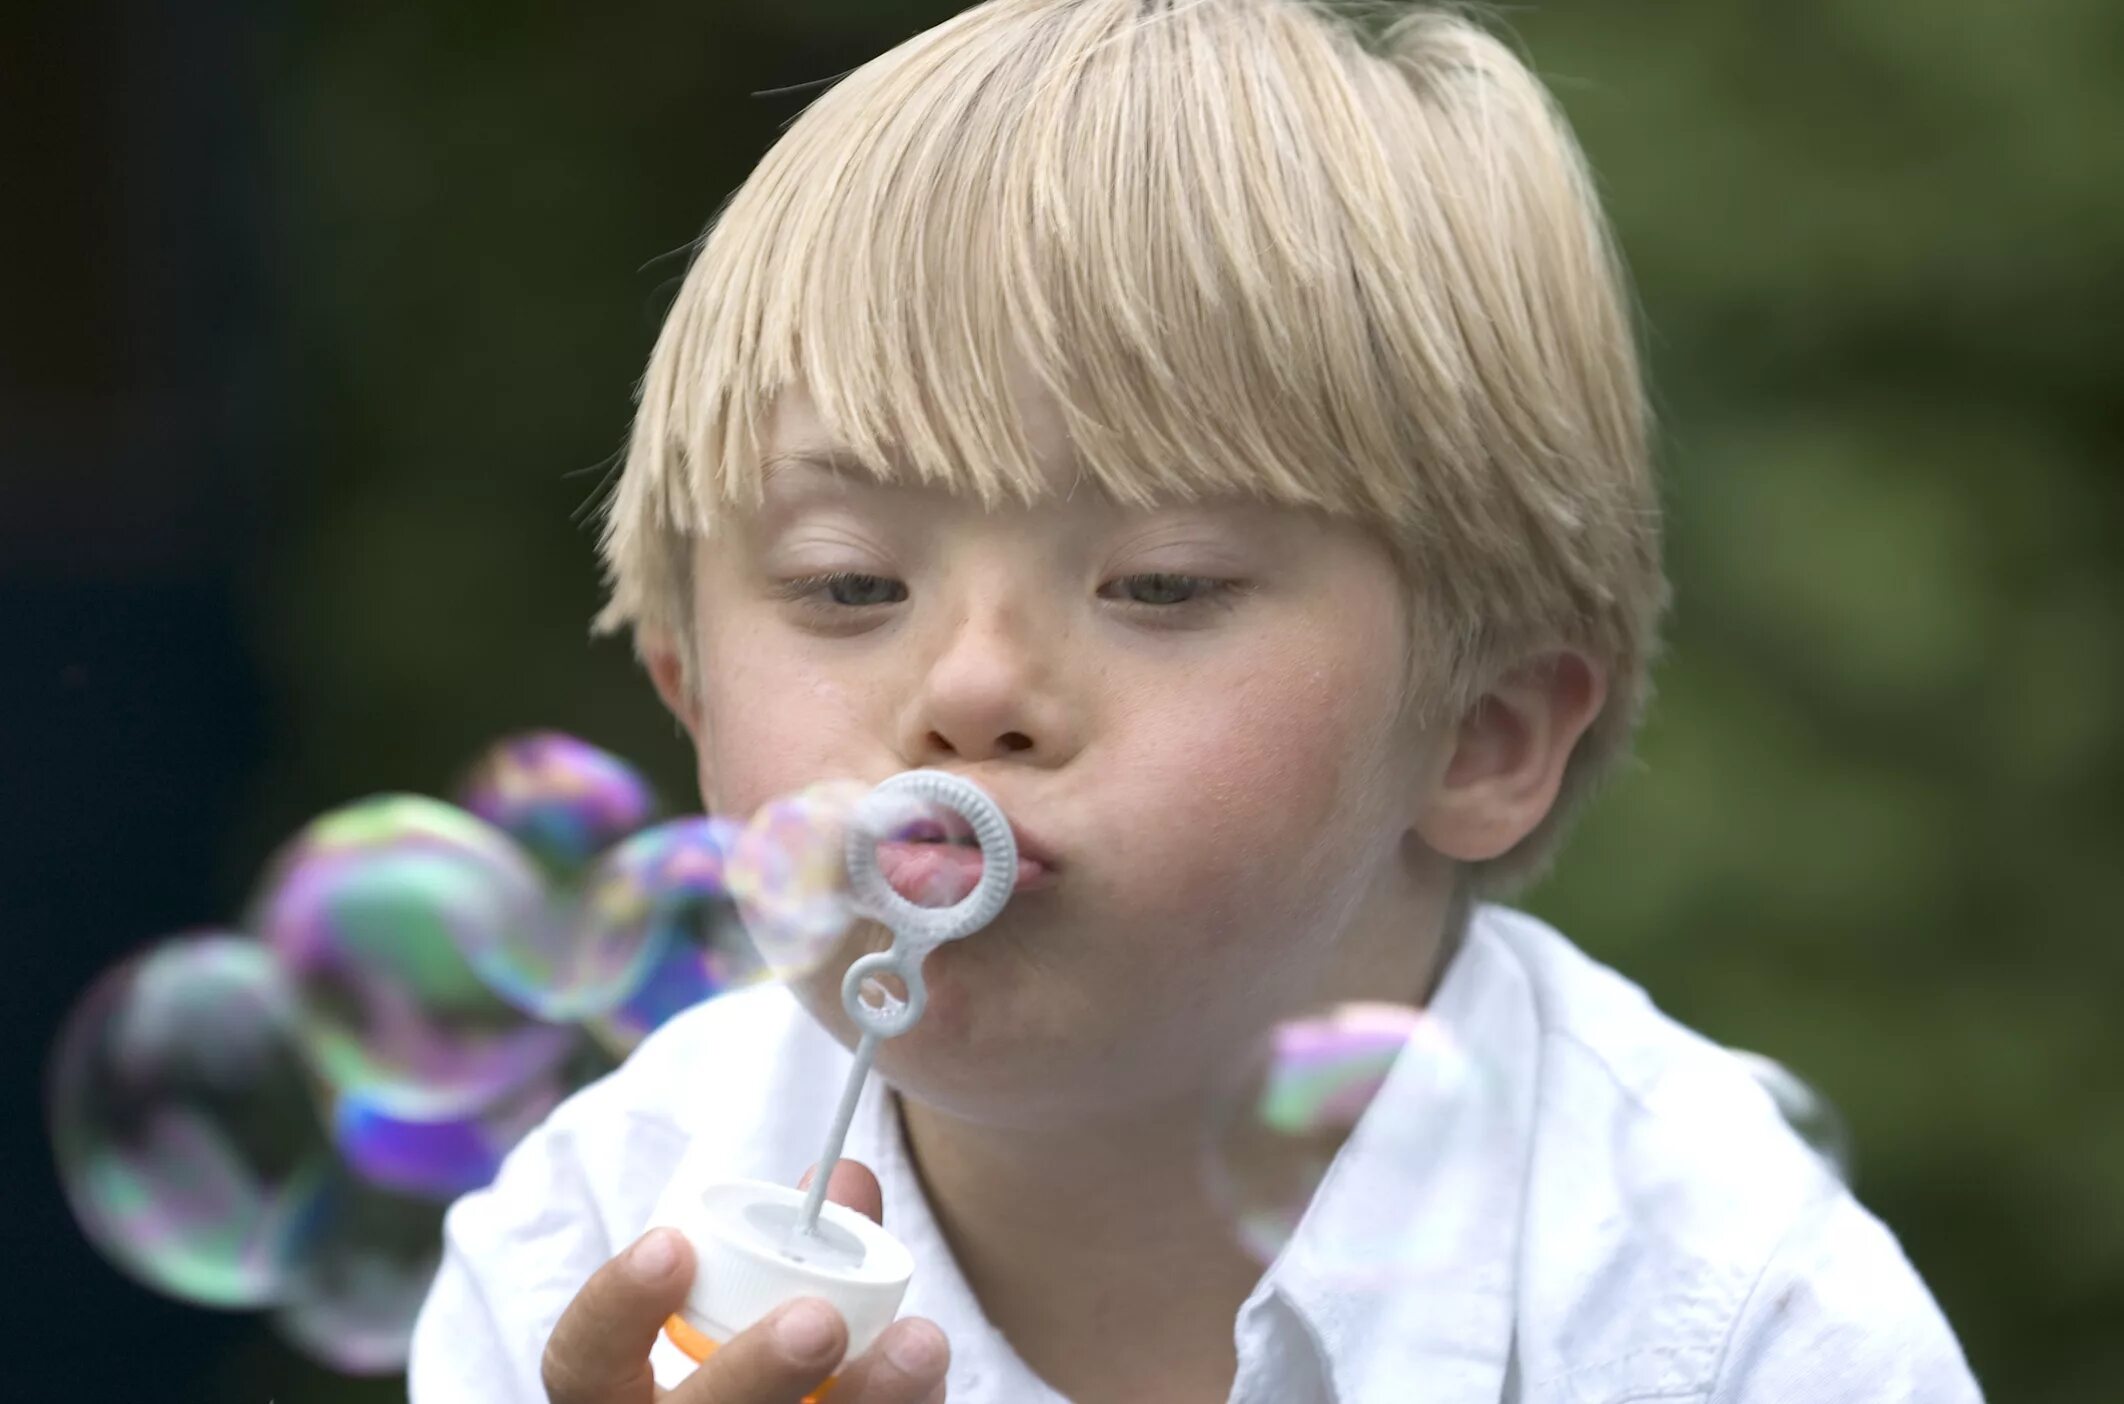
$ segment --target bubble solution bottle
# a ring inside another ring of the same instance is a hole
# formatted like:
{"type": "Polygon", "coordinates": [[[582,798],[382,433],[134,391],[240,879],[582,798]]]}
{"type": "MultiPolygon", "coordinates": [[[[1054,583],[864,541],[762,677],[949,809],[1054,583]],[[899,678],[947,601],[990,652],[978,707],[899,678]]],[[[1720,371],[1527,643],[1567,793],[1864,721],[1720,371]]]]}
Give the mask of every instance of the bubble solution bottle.
{"type": "Polygon", "coordinates": [[[895,776],[871,791],[872,814],[883,815],[923,806],[952,811],[967,823],[982,854],[982,874],[972,891],[955,905],[941,909],[918,906],[898,893],[878,870],[876,844],[886,822],[857,822],[848,826],[844,858],[855,909],[893,930],[891,947],[853,962],[842,981],[842,1003],[862,1036],[809,1192],[753,1179],[694,1184],[684,1167],[657,1210],[652,1226],[676,1228],[695,1251],[695,1274],[687,1301],[663,1328],[666,1340],[697,1364],[788,1300],[822,1298],[840,1312],[848,1328],[847,1360],[860,1357],[895,1318],[913,1273],[913,1257],[905,1246],[869,1218],[824,1198],[879,1044],[914,1028],[926,1004],[921,962],[934,947],[978,932],[999,914],[1015,887],[1018,863],[1014,833],[996,803],[968,780],[940,771],[912,771],[895,776]],[[905,992],[893,994],[888,978],[905,992]]]}

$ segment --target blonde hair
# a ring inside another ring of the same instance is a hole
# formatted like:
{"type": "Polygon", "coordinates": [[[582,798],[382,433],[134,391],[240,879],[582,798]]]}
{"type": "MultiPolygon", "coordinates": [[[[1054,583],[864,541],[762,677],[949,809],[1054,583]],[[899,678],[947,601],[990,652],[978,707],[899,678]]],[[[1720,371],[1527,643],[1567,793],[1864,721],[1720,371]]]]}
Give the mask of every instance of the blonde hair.
{"type": "Polygon", "coordinates": [[[601,543],[612,595],[597,627],[684,642],[690,625],[690,536],[713,536],[720,513],[760,502],[762,435],[776,394],[803,383],[831,433],[881,476],[952,485],[990,503],[1037,500],[1045,483],[1002,368],[1016,357],[1056,399],[1083,478],[1125,502],[1237,492],[1362,518],[1384,533],[1409,576],[1417,626],[1412,684],[1432,715],[1459,716],[1503,667],[1557,645],[1583,649],[1609,671],[1608,701],[1571,760],[1561,801],[1539,831],[1473,876],[1484,893],[1519,884],[1543,866],[1576,802],[1629,746],[1665,601],[1645,410],[1622,274],[1582,156],[1547,92],[1505,44],[1453,11],[1276,0],[988,0],[857,69],[805,111],[713,221],[654,348],[601,543]]]}

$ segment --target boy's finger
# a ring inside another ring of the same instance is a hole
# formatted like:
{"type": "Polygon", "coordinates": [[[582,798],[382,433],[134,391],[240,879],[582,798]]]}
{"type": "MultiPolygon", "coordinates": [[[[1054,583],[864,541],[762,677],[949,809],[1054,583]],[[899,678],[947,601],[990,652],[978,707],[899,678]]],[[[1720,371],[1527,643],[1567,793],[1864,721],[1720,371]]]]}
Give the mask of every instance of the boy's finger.
{"type": "MultiPolygon", "coordinates": [[[[859,1162],[844,1159],[837,1162],[828,1183],[827,1199],[854,1210],[882,1224],[883,1209],[881,1188],[875,1174],[859,1162]]],[[[816,1175],[816,1166],[805,1173],[798,1185],[798,1189],[809,1189],[816,1175]]]]}
{"type": "Polygon", "coordinates": [[[862,1358],[843,1371],[830,1398],[830,1404],[924,1404],[941,1393],[951,1356],[947,1339],[937,1325],[920,1318],[906,1318],[893,1323],[862,1358]]]}
{"type": "Polygon", "coordinates": [[[677,1388],[667,1395],[663,1404],[795,1404],[823,1383],[842,1359],[847,1343],[846,1327],[840,1315],[827,1303],[812,1298],[788,1302],[719,1348],[677,1388]]]}
{"type": "Polygon", "coordinates": [[[692,1251],[682,1235],[668,1228],[648,1233],[592,1275],[565,1310],[549,1338],[542,1364],[542,1379],[552,1404],[647,1404],[654,1396],[654,1382],[648,1358],[662,1324],[684,1301],[692,1271],[692,1251]]]}

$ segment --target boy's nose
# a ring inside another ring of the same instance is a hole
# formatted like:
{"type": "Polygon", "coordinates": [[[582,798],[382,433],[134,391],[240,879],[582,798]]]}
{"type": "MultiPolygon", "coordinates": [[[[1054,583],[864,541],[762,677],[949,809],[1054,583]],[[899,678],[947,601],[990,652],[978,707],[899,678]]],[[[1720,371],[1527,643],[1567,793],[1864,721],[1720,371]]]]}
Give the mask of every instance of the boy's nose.
{"type": "Polygon", "coordinates": [[[1051,766],[1065,759],[1075,744],[1070,705],[1055,687],[1053,671],[1029,652],[1022,641],[1003,637],[993,629],[967,628],[928,667],[903,718],[906,758],[911,765],[1014,759],[1051,766]]]}
{"type": "Polygon", "coordinates": [[[986,759],[1033,750],[1036,744],[1031,737],[1018,730],[1004,731],[989,741],[984,741],[982,728],[965,734],[959,743],[940,731],[932,729],[924,740],[925,745],[936,755],[943,758],[986,759]]]}

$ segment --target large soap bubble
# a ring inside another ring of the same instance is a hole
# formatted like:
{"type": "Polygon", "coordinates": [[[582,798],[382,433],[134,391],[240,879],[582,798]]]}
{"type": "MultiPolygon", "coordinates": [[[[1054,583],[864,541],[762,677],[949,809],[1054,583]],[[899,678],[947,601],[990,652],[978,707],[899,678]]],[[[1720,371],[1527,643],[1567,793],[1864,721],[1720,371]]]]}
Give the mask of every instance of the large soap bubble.
{"type": "Polygon", "coordinates": [[[644,964],[626,997],[590,1024],[597,1037],[623,1053],[674,1015],[717,995],[765,979],[768,971],[740,924],[725,881],[726,861],[742,826],[721,817],[697,817],[668,822],[633,836],[607,854],[586,886],[581,917],[611,949],[637,951],[644,964]]]}
{"type": "Polygon", "coordinates": [[[332,1122],[333,1142],[344,1164],[370,1185],[400,1195],[446,1203],[492,1182],[505,1156],[570,1094],[614,1069],[616,1062],[592,1040],[583,1039],[560,1065],[476,1112],[428,1120],[392,1114],[372,1104],[362,1093],[342,1093],[336,1100],[332,1122]]]}
{"type": "MultiPolygon", "coordinates": [[[[1443,1025],[1423,1010],[1398,1004],[1359,1002],[1336,1005],[1277,1025],[1214,1118],[1209,1167],[1210,1188],[1244,1250],[1266,1265],[1289,1245],[1337,1158],[1404,1057],[1424,1058],[1423,1083],[1443,1107],[1469,1087],[1472,1065],[1443,1025]]],[[[1315,1259],[1337,1271],[1369,1275],[1390,1270],[1394,1245],[1355,1241],[1316,1245],[1315,1259]]],[[[1413,1162],[1406,1166],[1413,1194],[1425,1169],[1413,1162]]]]}
{"type": "Polygon", "coordinates": [[[167,940],[105,972],[74,1007],[56,1045],[49,1086],[50,1128],[66,1197],[87,1236],[110,1260],[147,1285],[179,1299],[210,1307],[243,1308],[268,1304],[283,1292],[297,1249],[298,1229],[329,1165],[329,1149],[297,1042],[298,1011],[293,992],[268,952],[255,941],[223,932],[167,940]]]}
{"type": "Polygon", "coordinates": [[[460,790],[462,807],[510,835],[558,879],[575,877],[606,849],[653,820],[657,807],[653,791],[639,772],[618,757],[588,743],[559,732],[537,731],[509,737],[496,744],[476,763],[460,790]]]}
{"type": "MultiPolygon", "coordinates": [[[[668,969],[674,945],[691,945],[702,954],[734,958],[743,948],[733,933],[696,932],[697,923],[729,915],[722,879],[726,851],[738,827],[729,821],[696,816],[660,825],[627,838],[602,856],[575,887],[555,894],[541,921],[487,928],[473,935],[467,952],[480,975],[514,1005],[548,1020],[583,1020],[606,1015],[635,998],[654,973],[665,976],[649,994],[652,1001],[669,997],[684,973],[668,969]]],[[[738,975],[734,965],[716,972],[726,985],[738,975]]]]}
{"type": "Polygon", "coordinates": [[[331,1180],[307,1226],[301,1258],[272,1321],[280,1334],[303,1353],[334,1370],[349,1375],[390,1375],[405,1369],[415,1320],[441,1263],[443,1205],[392,1194],[342,1173],[331,1180]]]}
{"type": "Polygon", "coordinates": [[[1848,1125],[1836,1107],[1818,1090],[1782,1064],[1763,1055],[1735,1048],[1730,1051],[1771,1099],[1789,1126],[1829,1167],[1847,1186],[1853,1181],[1853,1141],[1848,1125]]]}
{"type": "Polygon", "coordinates": [[[505,1154],[559,1104],[566,1092],[555,1079],[541,1077],[510,1093],[493,1107],[447,1119],[425,1120],[396,1116],[373,1105],[359,1091],[340,1095],[333,1116],[333,1141],[348,1166],[378,1188],[445,1203],[491,1182],[505,1154]]]}
{"type": "Polygon", "coordinates": [[[302,1005],[305,1047],[336,1090],[361,1092],[373,1107],[395,1114],[429,1118],[477,1109],[553,1066],[573,1043],[573,1030],[538,1022],[500,998],[476,972],[465,951],[490,949],[545,920],[545,896],[537,870],[507,836],[466,812],[426,797],[390,794],[350,805],[313,821],[280,852],[256,904],[256,928],[289,972],[302,1005]]]}

